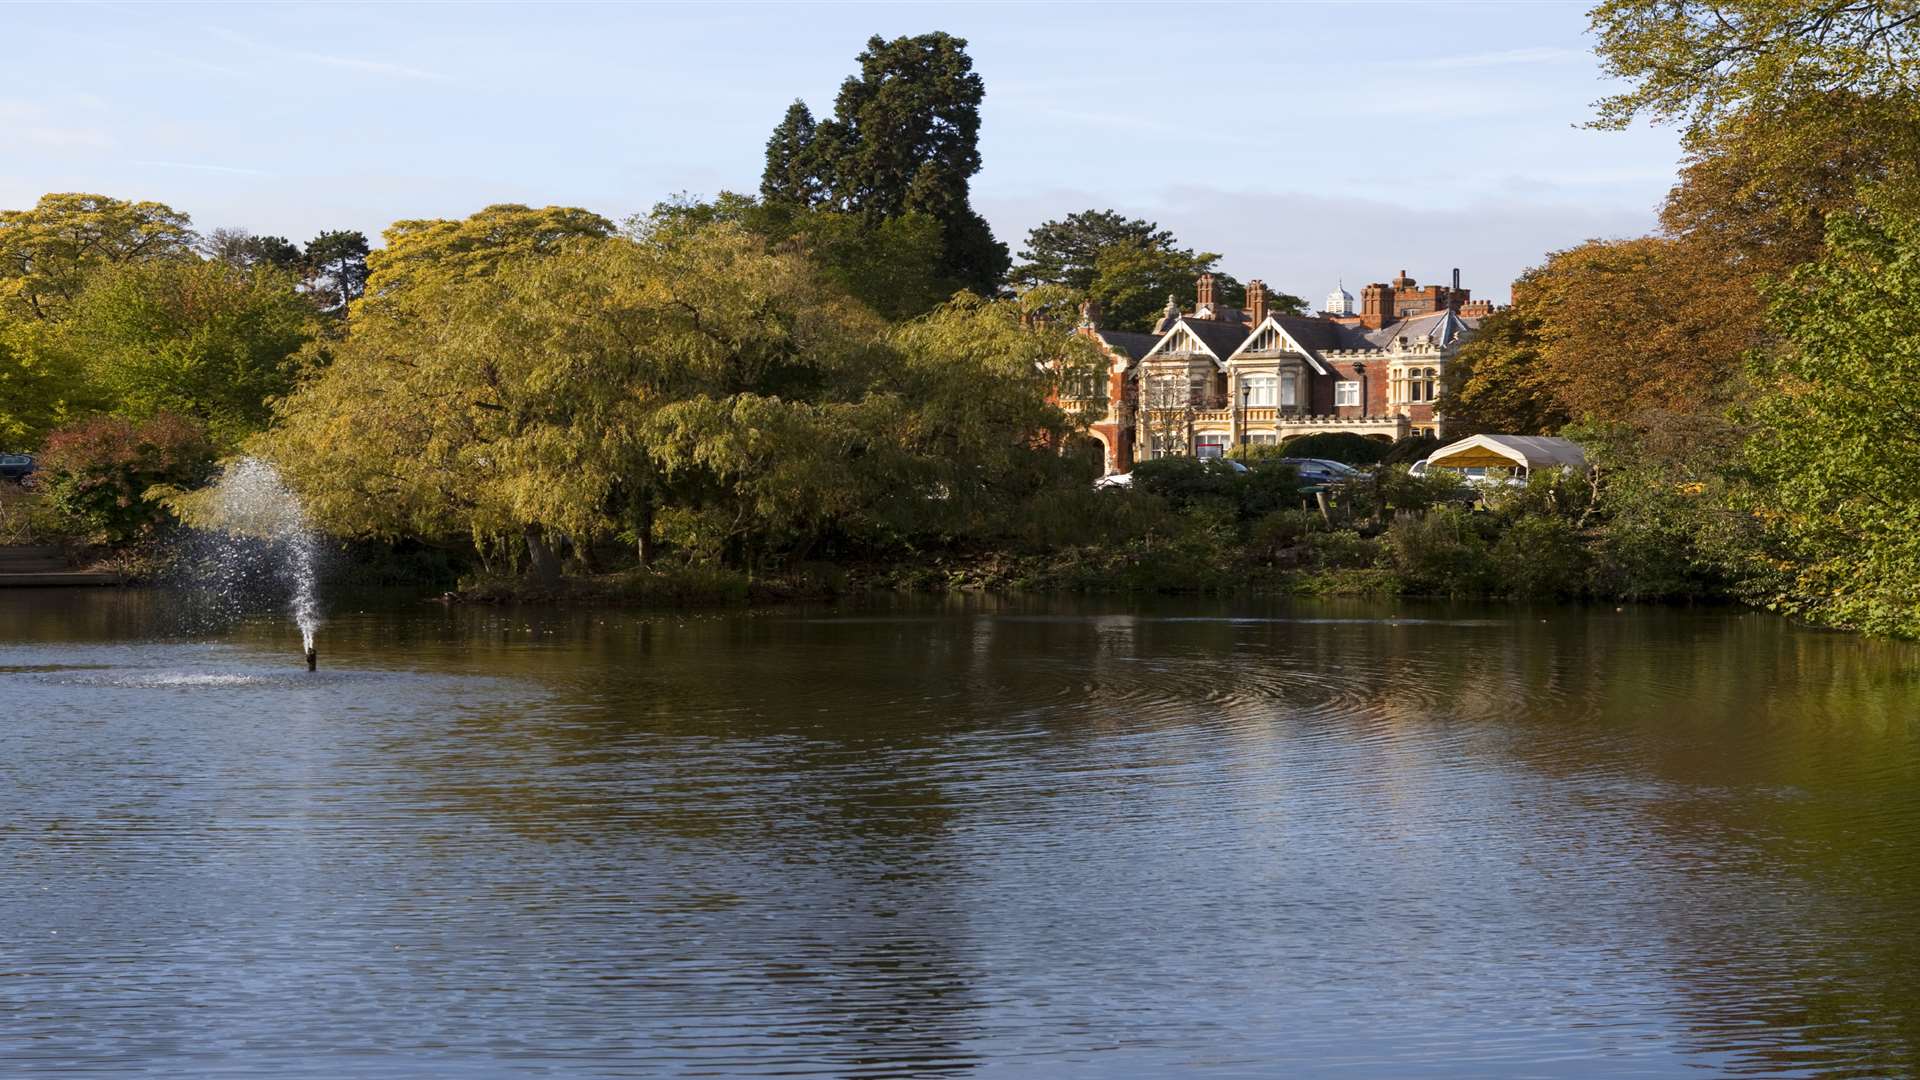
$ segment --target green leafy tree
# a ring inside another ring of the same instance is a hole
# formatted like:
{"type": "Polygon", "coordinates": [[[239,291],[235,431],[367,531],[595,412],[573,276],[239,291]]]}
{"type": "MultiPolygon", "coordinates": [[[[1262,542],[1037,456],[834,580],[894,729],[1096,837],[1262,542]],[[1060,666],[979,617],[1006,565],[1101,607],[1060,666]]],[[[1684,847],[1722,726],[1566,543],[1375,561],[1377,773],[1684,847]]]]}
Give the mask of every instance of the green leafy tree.
{"type": "Polygon", "coordinates": [[[647,221],[675,220],[687,224],[732,223],[761,236],[776,250],[792,250],[806,255],[829,279],[887,319],[897,320],[926,314],[947,300],[954,290],[953,283],[942,275],[942,226],[929,215],[913,212],[872,223],[860,215],[804,206],[796,203],[724,192],[710,201],[681,200],[657,205],[647,221]]]}
{"type": "Polygon", "coordinates": [[[101,267],[136,262],[192,258],[197,239],[188,216],[158,202],[129,202],[95,194],[64,193],[44,195],[31,210],[0,211],[0,314],[56,321],[85,289],[89,277],[101,267]]]}
{"type": "Polygon", "coordinates": [[[1445,417],[1449,435],[1492,433],[1531,435],[1551,435],[1570,420],[1543,359],[1540,321],[1529,306],[1515,305],[1483,319],[1478,334],[1463,346],[1447,366],[1443,388],[1436,410],[1445,417]]]}
{"type": "Polygon", "coordinates": [[[1605,0],[1590,11],[1590,28],[1599,40],[1595,50],[1606,74],[1627,82],[1629,88],[1600,102],[1597,126],[1622,129],[1638,117],[1685,123],[1696,135],[1738,114],[1772,116],[1837,93],[1882,100],[1908,99],[1920,81],[1920,22],[1908,0],[1605,0]]]}
{"type": "MultiPolygon", "coordinates": [[[[1195,300],[1196,281],[1202,273],[1214,273],[1216,297],[1222,305],[1238,307],[1244,303],[1244,285],[1217,270],[1219,254],[1180,248],[1172,234],[1149,221],[1126,218],[1112,210],[1088,210],[1033,228],[1011,280],[1025,289],[1047,284],[1064,286],[1099,305],[1108,326],[1148,328],[1160,315],[1169,296],[1188,309],[1195,300]]],[[[1305,309],[1305,300],[1282,293],[1269,293],[1269,311],[1291,313],[1305,309]]]]}
{"type": "Polygon", "coordinates": [[[321,520],[344,533],[524,539],[535,571],[556,574],[548,537],[628,536],[649,556],[661,545],[691,560],[753,566],[833,544],[966,529],[1055,476],[1062,458],[1047,447],[1071,427],[1046,394],[1063,351],[1098,365],[1092,345],[1035,324],[1011,304],[961,300],[890,332],[797,250],[776,250],[739,224],[671,213],[634,222],[629,232],[468,265],[465,273],[411,273],[360,310],[330,366],[285,400],[266,447],[294,479],[321,520]]]}
{"type": "Polygon", "coordinates": [[[216,228],[202,239],[199,249],[206,257],[222,261],[241,270],[249,270],[256,266],[266,266],[285,271],[294,271],[300,268],[304,257],[299,246],[282,237],[255,235],[243,229],[216,228]]]}
{"type": "Polygon", "coordinates": [[[823,148],[817,140],[816,122],[810,110],[803,101],[795,100],[768,140],[760,195],[769,202],[814,206],[825,197],[829,186],[821,156],[823,148]]]}
{"type": "Polygon", "coordinates": [[[453,279],[480,278],[492,275],[502,263],[521,257],[550,254],[577,240],[602,238],[613,233],[613,224],[599,215],[579,208],[550,206],[536,210],[519,204],[496,204],[461,220],[435,219],[401,220],[384,230],[385,247],[366,256],[366,292],[377,298],[405,286],[416,274],[453,279]]]}
{"type": "Polygon", "coordinates": [[[1829,223],[1829,253],[1793,275],[1790,286],[1777,290],[1771,314],[1783,346],[1759,357],[1755,377],[1763,388],[1746,415],[1750,433],[1745,458],[1755,477],[1750,505],[1769,542],[1758,579],[1780,609],[1821,623],[1903,636],[1920,636],[1920,473],[1911,465],[1920,443],[1920,419],[1913,402],[1920,383],[1920,334],[1910,315],[1920,303],[1920,220],[1907,213],[1839,216],[1829,223]]]}
{"type": "Polygon", "coordinates": [[[136,420],[168,413],[188,418],[227,444],[262,427],[270,414],[270,400],[292,389],[296,354],[310,336],[313,308],[295,291],[293,275],[261,266],[245,272],[219,260],[187,260],[126,265],[97,274],[75,303],[63,330],[69,348],[83,363],[97,400],[117,413],[136,420]]]}
{"type": "Polygon", "coordinates": [[[939,32],[888,41],[875,35],[858,58],[860,73],[843,81],[832,118],[815,123],[803,105],[791,107],[769,142],[762,191],[768,198],[860,214],[871,223],[913,212],[927,214],[941,225],[941,272],[952,284],[988,295],[998,288],[1011,259],[969,202],[969,180],[981,167],[978,140],[984,83],[974,71],[963,40],[939,32]]]}
{"type": "Polygon", "coordinates": [[[40,320],[0,314],[0,451],[21,451],[35,449],[48,432],[85,410],[93,403],[82,367],[64,348],[59,330],[40,320]]]}
{"type": "Polygon", "coordinates": [[[365,292],[369,271],[370,245],[365,235],[358,231],[334,230],[320,233],[308,242],[302,258],[308,279],[307,286],[310,292],[320,299],[323,310],[342,313],[365,292]]]}

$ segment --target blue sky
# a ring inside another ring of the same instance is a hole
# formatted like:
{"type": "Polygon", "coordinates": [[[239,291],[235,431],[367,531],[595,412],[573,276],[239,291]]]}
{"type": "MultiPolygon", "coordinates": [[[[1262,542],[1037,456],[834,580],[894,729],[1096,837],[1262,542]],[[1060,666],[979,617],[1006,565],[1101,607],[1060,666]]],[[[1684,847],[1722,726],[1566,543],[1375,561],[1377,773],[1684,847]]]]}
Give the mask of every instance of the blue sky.
{"type": "Polygon", "coordinates": [[[303,241],[324,228],[379,230],[397,218],[464,215],[491,202],[575,204],[622,218],[674,193],[755,188],[766,134],[796,96],[824,115],[866,38],[941,29],[964,37],[987,86],[975,204],[1015,251],[1030,226],[1079,209],[1108,207],[1161,222],[1189,245],[1223,253],[1227,271],[1318,300],[1340,279],[1351,289],[1405,269],[1421,281],[1442,280],[1455,265],[1478,294],[1504,301],[1508,281],[1551,249],[1650,230],[1679,155],[1670,129],[1601,133],[1578,128],[1606,87],[1588,50],[1584,3],[1516,3],[620,5],[32,5],[0,7],[13,61],[0,70],[0,207],[23,207],[51,189],[163,200],[191,214],[199,227],[235,226],[303,241]]]}

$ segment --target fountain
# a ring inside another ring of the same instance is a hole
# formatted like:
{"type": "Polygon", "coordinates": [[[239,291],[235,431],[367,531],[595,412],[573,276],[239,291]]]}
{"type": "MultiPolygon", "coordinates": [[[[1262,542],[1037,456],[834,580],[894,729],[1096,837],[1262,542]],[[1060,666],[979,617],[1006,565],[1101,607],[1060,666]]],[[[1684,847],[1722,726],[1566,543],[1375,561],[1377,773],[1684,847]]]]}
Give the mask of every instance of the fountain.
{"type": "Polygon", "coordinates": [[[228,464],[205,505],[208,526],[218,530],[226,540],[215,561],[230,593],[244,583],[258,584],[259,577],[268,577],[288,590],[290,612],[302,635],[303,653],[310,671],[317,670],[316,632],[321,618],[317,587],[318,536],[309,525],[297,497],[286,487],[271,462],[248,456],[228,464]]]}

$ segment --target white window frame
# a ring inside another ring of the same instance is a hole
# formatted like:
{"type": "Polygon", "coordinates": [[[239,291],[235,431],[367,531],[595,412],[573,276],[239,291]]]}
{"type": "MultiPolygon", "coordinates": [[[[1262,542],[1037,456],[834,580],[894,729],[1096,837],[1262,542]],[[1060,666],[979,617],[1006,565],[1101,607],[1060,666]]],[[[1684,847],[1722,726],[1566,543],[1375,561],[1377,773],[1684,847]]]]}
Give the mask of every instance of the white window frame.
{"type": "Polygon", "coordinates": [[[1243,376],[1242,381],[1247,407],[1276,407],[1280,392],[1278,376],[1265,374],[1243,376]]]}
{"type": "Polygon", "coordinates": [[[1335,407],[1359,407],[1362,403],[1360,397],[1360,383],[1356,381],[1336,381],[1335,388],[1335,407]]]}

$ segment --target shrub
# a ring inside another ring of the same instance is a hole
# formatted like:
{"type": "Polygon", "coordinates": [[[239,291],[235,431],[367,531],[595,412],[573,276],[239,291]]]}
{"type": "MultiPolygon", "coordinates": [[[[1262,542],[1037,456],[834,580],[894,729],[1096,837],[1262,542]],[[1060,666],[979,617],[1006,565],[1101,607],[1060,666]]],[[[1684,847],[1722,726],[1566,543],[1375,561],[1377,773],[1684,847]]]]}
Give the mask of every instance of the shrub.
{"type": "Polygon", "coordinates": [[[1250,465],[1258,462],[1267,461],[1285,456],[1281,446],[1275,443],[1242,443],[1232,449],[1229,456],[1250,465]]]}
{"type": "Polygon", "coordinates": [[[1497,575],[1497,592],[1514,597],[1576,596],[1585,590],[1588,576],[1589,556],[1580,536],[1569,521],[1556,516],[1528,515],[1513,522],[1492,549],[1492,559],[1497,575]]]}
{"type": "Polygon", "coordinates": [[[1142,462],[1133,469],[1133,486],[1136,491],[1162,497],[1173,510],[1184,511],[1200,503],[1238,507],[1243,475],[1225,462],[1188,457],[1165,457],[1142,462]]]}
{"type": "Polygon", "coordinates": [[[1239,485],[1240,513],[1243,520],[1255,520],[1273,512],[1299,508],[1301,500],[1301,486],[1297,469],[1292,465],[1275,460],[1255,461],[1242,477],[1239,485]]]}
{"type": "Polygon", "coordinates": [[[1485,540],[1472,513],[1456,507],[1442,505],[1420,516],[1397,520],[1385,535],[1394,565],[1412,590],[1453,595],[1470,595],[1487,591],[1492,581],[1494,566],[1485,540]]]}
{"type": "Polygon", "coordinates": [[[123,544],[147,538],[171,523],[171,513],[160,503],[143,498],[148,489],[163,485],[181,488],[197,487],[208,480],[214,468],[214,449],[201,425],[181,417],[162,413],[138,425],[118,417],[97,417],[59,428],[47,437],[37,474],[51,508],[64,525],[94,543],[123,544]]]}
{"type": "Polygon", "coordinates": [[[1342,530],[1312,533],[1307,538],[1308,559],[1312,567],[1323,570],[1354,570],[1374,567],[1380,560],[1381,547],[1378,541],[1366,539],[1353,530],[1342,530]]]}
{"type": "Polygon", "coordinates": [[[1322,517],[1315,511],[1288,509],[1268,513],[1255,522],[1249,530],[1248,549],[1256,557],[1271,561],[1282,553],[1299,545],[1311,535],[1324,530],[1327,526],[1322,517]]]}
{"type": "Polygon", "coordinates": [[[1394,442],[1381,459],[1383,465],[1411,465],[1424,459],[1443,444],[1440,439],[1430,435],[1417,435],[1400,439],[1394,442]]]}
{"type": "Polygon", "coordinates": [[[1391,444],[1350,432],[1325,432],[1293,437],[1280,444],[1280,456],[1321,458],[1358,466],[1381,463],[1391,444]]]}
{"type": "Polygon", "coordinates": [[[1465,487],[1457,474],[1444,470],[1437,471],[1424,476],[1413,476],[1405,466],[1382,466],[1365,481],[1349,485],[1348,489],[1355,500],[1355,512],[1369,515],[1384,516],[1391,511],[1424,511],[1434,506],[1451,502],[1472,502],[1472,494],[1465,487]]]}

